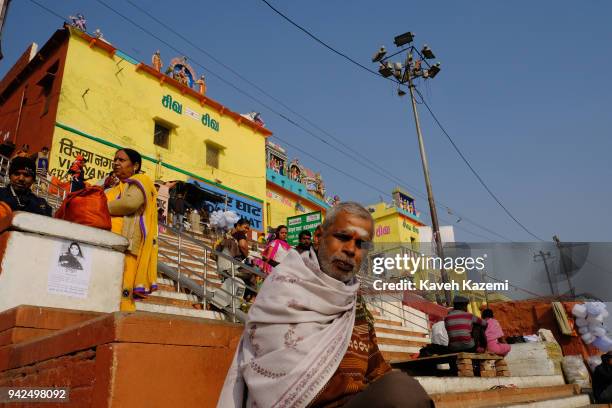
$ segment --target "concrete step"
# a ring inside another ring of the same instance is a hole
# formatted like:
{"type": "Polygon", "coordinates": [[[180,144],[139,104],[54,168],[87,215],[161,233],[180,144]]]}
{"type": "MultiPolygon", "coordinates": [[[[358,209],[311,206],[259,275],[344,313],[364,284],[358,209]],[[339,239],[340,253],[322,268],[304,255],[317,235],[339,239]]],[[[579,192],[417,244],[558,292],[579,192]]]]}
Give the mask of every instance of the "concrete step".
{"type": "Polygon", "coordinates": [[[430,341],[429,335],[427,333],[411,331],[404,327],[390,328],[383,327],[380,325],[375,324],[377,336],[385,334],[395,334],[404,336],[419,337],[426,339],[429,343],[430,341]]]}
{"type": "Polygon", "coordinates": [[[388,338],[377,336],[378,343],[379,347],[382,345],[396,346],[416,348],[419,349],[424,346],[428,344],[427,342],[422,342],[418,337],[416,341],[404,338],[395,339],[393,338],[388,338]]]}
{"type": "Polygon", "coordinates": [[[411,342],[416,342],[423,345],[431,343],[429,337],[423,336],[413,336],[409,334],[411,332],[405,332],[408,334],[400,333],[390,333],[379,330],[381,329],[376,329],[376,334],[378,339],[386,339],[403,340],[411,342]]]}
{"type": "Polygon", "coordinates": [[[168,291],[164,290],[159,290],[153,294],[155,296],[174,299],[188,301],[193,303],[197,303],[200,301],[196,295],[180,292],[175,291],[177,290],[172,290],[168,291]]]}
{"type": "Polygon", "coordinates": [[[177,294],[175,295],[171,292],[164,292],[168,295],[165,296],[156,292],[145,299],[139,302],[150,304],[164,305],[190,309],[197,305],[201,303],[197,300],[191,300],[188,296],[187,300],[180,297],[187,294],[173,292],[177,294]]]}
{"type": "MultiPolygon", "coordinates": [[[[563,398],[558,398],[549,400],[526,403],[515,404],[511,405],[505,405],[505,407],[520,408],[568,408],[589,407],[593,406],[590,402],[588,395],[576,395],[572,396],[563,398]]],[[[608,404],[603,406],[609,406],[608,404]]]]}
{"type": "Polygon", "coordinates": [[[375,327],[377,331],[380,328],[386,329],[390,329],[398,331],[416,333],[421,333],[429,336],[429,330],[419,326],[413,325],[408,322],[406,326],[397,325],[393,324],[389,324],[385,321],[380,321],[375,319],[375,327]]]}
{"type": "Polygon", "coordinates": [[[379,346],[379,350],[384,351],[393,352],[414,353],[418,353],[421,347],[422,346],[408,346],[400,345],[380,344],[379,342],[378,348],[379,346]]]}
{"type": "Polygon", "coordinates": [[[437,408],[482,408],[506,406],[513,406],[517,404],[530,404],[536,402],[564,399],[570,397],[579,396],[580,390],[579,386],[572,384],[564,384],[545,387],[511,388],[505,388],[482,391],[475,391],[451,393],[447,392],[438,394],[430,394],[437,408]]]}
{"type": "Polygon", "coordinates": [[[386,317],[383,318],[381,317],[374,316],[376,324],[377,323],[381,323],[390,326],[402,326],[402,324],[401,320],[392,320],[386,317]]]}
{"type": "Polygon", "coordinates": [[[410,360],[416,358],[416,357],[415,353],[408,352],[404,352],[388,351],[381,350],[384,359],[389,362],[410,360]]]}
{"type": "Polygon", "coordinates": [[[538,387],[546,387],[560,385],[564,385],[565,381],[562,375],[546,375],[544,376],[539,376],[519,377],[515,376],[509,377],[448,377],[416,376],[414,377],[423,387],[429,394],[478,391],[483,391],[488,390],[495,386],[506,385],[514,385],[519,388],[538,387]]]}
{"type": "Polygon", "coordinates": [[[221,320],[225,320],[225,316],[221,313],[207,310],[194,309],[194,308],[189,309],[166,305],[160,305],[151,303],[137,302],[135,307],[139,311],[144,311],[156,313],[160,313],[174,315],[186,316],[203,318],[221,320]]]}

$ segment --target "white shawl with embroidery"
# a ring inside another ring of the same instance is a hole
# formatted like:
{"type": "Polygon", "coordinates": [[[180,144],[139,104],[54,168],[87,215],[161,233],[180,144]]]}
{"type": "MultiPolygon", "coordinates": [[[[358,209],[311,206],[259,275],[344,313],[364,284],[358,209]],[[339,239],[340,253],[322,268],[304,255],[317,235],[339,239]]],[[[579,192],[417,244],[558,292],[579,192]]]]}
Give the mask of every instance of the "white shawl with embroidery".
{"type": "Polygon", "coordinates": [[[352,333],[355,317],[356,295],[360,284],[355,280],[347,285],[321,272],[315,252],[300,254],[292,250],[283,261],[266,280],[249,312],[246,326],[226,378],[217,407],[222,408],[241,408],[247,395],[246,407],[305,407],[316,397],[335,372],[346,352],[352,333]]]}

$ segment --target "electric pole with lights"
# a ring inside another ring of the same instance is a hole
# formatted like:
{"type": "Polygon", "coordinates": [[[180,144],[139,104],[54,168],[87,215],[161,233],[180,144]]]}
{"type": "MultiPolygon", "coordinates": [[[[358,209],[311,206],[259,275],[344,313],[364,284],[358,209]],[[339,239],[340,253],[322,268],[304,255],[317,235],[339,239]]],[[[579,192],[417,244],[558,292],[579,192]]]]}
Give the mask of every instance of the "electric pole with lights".
{"type": "MultiPolygon", "coordinates": [[[[432,65],[427,61],[436,58],[431,49],[425,44],[420,52],[412,44],[415,36],[411,31],[394,37],[394,44],[402,49],[386,57],[386,50],[384,46],[373,55],[372,62],[379,62],[379,73],[386,78],[393,76],[398,82],[398,96],[407,94],[401,89],[401,85],[407,85],[409,90],[422,163],[430,210],[434,240],[438,257],[444,259],[443,250],[436,207],[430,180],[428,160],[426,155],[416,102],[414,80],[419,78],[426,79],[433,79],[440,71],[440,62],[432,65]],[[406,60],[404,65],[400,62],[390,62],[390,57],[406,52],[406,60]]],[[[452,305],[451,292],[445,287],[444,295],[447,306],[452,305]]],[[[444,284],[448,284],[449,280],[446,271],[442,266],[441,271],[441,279],[444,284]]]]}

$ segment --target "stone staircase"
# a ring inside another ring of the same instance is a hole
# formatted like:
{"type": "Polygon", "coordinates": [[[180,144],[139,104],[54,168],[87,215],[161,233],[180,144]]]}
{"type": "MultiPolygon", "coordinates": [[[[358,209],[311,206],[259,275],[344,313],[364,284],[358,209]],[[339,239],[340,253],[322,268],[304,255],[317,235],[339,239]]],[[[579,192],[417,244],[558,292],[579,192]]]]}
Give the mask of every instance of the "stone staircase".
{"type": "MultiPolygon", "coordinates": [[[[185,288],[181,288],[172,280],[159,273],[158,278],[158,291],[143,301],[136,304],[136,310],[185,316],[224,320],[225,316],[221,313],[205,309],[200,299],[185,288]]],[[[209,256],[204,265],[204,250],[202,245],[187,239],[181,239],[181,248],[180,273],[200,285],[204,286],[204,276],[207,275],[206,284],[207,290],[213,290],[221,286],[221,280],[217,273],[216,263],[209,256]]],[[[179,241],[177,235],[168,230],[159,234],[159,250],[158,261],[172,268],[177,268],[178,262],[178,251],[179,241]]],[[[213,238],[197,234],[189,234],[190,237],[212,248],[213,238]]]]}
{"type": "Polygon", "coordinates": [[[425,346],[431,342],[427,325],[427,315],[415,309],[403,305],[398,301],[389,302],[380,307],[376,301],[371,301],[368,306],[375,319],[375,328],[379,347],[385,359],[389,361],[397,361],[413,359],[419,352],[420,348],[425,346]],[[401,317],[401,307],[403,307],[404,313],[404,318],[401,317]],[[397,311],[383,310],[392,308],[397,311]]]}

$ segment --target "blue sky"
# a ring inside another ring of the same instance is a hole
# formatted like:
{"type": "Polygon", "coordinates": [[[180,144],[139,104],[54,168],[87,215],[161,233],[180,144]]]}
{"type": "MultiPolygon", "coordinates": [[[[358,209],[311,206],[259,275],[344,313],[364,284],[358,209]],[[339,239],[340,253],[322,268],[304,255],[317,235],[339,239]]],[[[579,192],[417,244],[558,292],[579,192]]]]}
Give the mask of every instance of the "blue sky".
{"type": "MultiPolygon", "coordinates": [[[[402,10],[371,1],[326,1],[288,2],[270,1],[278,8],[335,47],[369,67],[371,54],[382,44],[394,50],[393,37],[408,30],[416,33],[415,45],[429,44],[442,64],[443,71],[433,80],[420,86],[431,108],[479,173],[506,206],[529,230],[547,240],[557,233],[563,241],[611,241],[610,180],[612,81],[610,76],[612,32],[612,3],[604,1],[573,2],[567,1],[511,2],[485,1],[404,2],[402,10]]],[[[398,98],[392,85],[346,62],[319,45],[276,15],[261,0],[210,2],[161,2],[133,0],[170,26],[317,125],[368,157],[370,165],[379,166],[405,180],[404,186],[417,196],[417,208],[426,216],[429,211],[423,196],[425,190],[409,98],[398,98]]],[[[436,199],[460,215],[449,215],[444,208],[438,210],[444,224],[455,223],[458,240],[479,241],[499,238],[471,223],[468,219],[515,241],[533,240],[492,200],[463,163],[423,106],[419,106],[436,199]]],[[[380,176],[315,139],[208,73],[208,94],[237,112],[260,111],[268,127],[279,137],[389,193],[396,184],[380,176]]],[[[152,53],[159,48],[165,63],[178,54],[112,13],[95,0],[39,1],[64,17],[81,11],[87,18],[90,32],[99,27],[110,42],[134,58],[148,62],[152,53]]],[[[4,74],[32,40],[42,45],[62,21],[26,0],[16,0],[11,3],[2,43],[4,58],[0,63],[0,76],[4,74]]],[[[103,0],[185,53],[200,73],[202,65],[306,127],[310,126],[123,1],[103,0]]],[[[323,174],[328,191],[366,204],[378,201],[381,194],[289,148],[290,155],[323,174]]],[[[329,137],[313,129],[323,140],[329,137]]]]}

